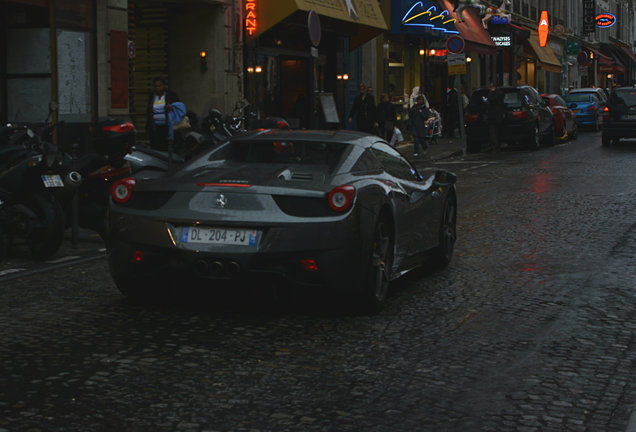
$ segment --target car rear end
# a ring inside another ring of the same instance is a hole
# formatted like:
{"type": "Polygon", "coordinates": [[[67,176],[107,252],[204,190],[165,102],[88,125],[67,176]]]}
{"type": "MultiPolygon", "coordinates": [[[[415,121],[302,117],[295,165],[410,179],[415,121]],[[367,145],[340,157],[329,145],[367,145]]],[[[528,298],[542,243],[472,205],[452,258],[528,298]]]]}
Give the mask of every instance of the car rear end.
{"type": "Polygon", "coordinates": [[[603,125],[602,130],[604,143],[608,140],[618,140],[622,138],[636,138],[636,88],[632,87],[616,88],[609,100],[607,107],[603,115],[603,125]]]}
{"type": "Polygon", "coordinates": [[[564,98],[567,103],[568,108],[570,108],[576,117],[576,121],[579,126],[595,126],[597,123],[601,108],[594,95],[590,93],[572,93],[565,96],[564,98]]]}
{"type": "MultiPolygon", "coordinates": [[[[360,214],[368,211],[357,205],[356,184],[340,184],[333,174],[334,164],[303,165],[284,163],[238,163],[225,161],[221,158],[204,166],[181,172],[176,176],[128,185],[122,183],[120,196],[115,192],[111,206],[111,272],[115,280],[134,276],[184,279],[191,277],[210,280],[253,280],[268,275],[284,278],[295,283],[326,286],[355,286],[353,276],[361,263],[359,248],[361,243],[360,214]]],[[[336,164],[344,155],[345,148],[333,157],[336,164]]]]}
{"type": "Polygon", "coordinates": [[[504,105],[501,122],[501,126],[499,130],[501,140],[510,144],[523,141],[530,135],[534,133],[535,126],[537,122],[537,114],[531,107],[526,97],[524,96],[522,88],[506,87],[501,89],[504,95],[503,99],[504,105]]]}

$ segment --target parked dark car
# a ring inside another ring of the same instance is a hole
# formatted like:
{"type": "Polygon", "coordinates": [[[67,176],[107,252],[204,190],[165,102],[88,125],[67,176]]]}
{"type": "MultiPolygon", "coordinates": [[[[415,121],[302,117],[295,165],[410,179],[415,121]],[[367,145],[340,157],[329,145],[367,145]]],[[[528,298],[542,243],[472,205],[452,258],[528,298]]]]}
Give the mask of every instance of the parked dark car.
{"type": "Polygon", "coordinates": [[[568,106],[576,115],[577,124],[581,127],[590,127],[595,131],[600,131],[603,121],[603,112],[605,105],[597,95],[593,93],[576,92],[578,93],[571,92],[564,96],[564,100],[566,101],[568,106]]]}
{"type": "MultiPolygon", "coordinates": [[[[554,137],[554,126],[552,113],[535,88],[526,85],[513,87],[501,87],[497,89],[503,93],[503,102],[502,117],[498,128],[500,141],[509,145],[521,144],[533,148],[538,148],[543,144],[552,144],[554,137]]],[[[486,147],[490,147],[488,128],[488,97],[490,90],[485,87],[474,91],[470,98],[465,119],[468,152],[477,152],[486,147]]]]}
{"type": "Polygon", "coordinates": [[[571,109],[567,107],[567,104],[562,97],[556,94],[542,94],[543,101],[546,101],[553,115],[554,123],[555,137],[557,140],[564,141],[570,139],[576,139],[578,135],[578,126],[576,120],[576,116],[571,109]]]}
{"type": "Polygon", "coordinates": [[[259,278],[273,275],[298,284],[312,285],[354,295],[357,303],[376,312],[383,304],[390,281],[428,261],[435,267],[442,268],[450,263],[456,238],[457,201],[454,174],[442,170],[419,172],[393,148],[376,136],[352,131],[264,130],[233,136],[229,142],[190,161],[174,174],[151,180],[122,179],[113,189],[110,211],[109,264],[114,283],[124,295],[141,298],[154,292],[160,284],[173,279],[176,286],[183,277],[193,276],[212,282],[222,280],[240,281],[252,276],[259,278]]]}
{"type": "Polygon", "coordinates": [[[636,138],[636,87],[620,87],[614,89],[609,99],[604,115],[604,119],[602,129],[602,145],[607,146],[617,143],[623,138],[636,138]]]}

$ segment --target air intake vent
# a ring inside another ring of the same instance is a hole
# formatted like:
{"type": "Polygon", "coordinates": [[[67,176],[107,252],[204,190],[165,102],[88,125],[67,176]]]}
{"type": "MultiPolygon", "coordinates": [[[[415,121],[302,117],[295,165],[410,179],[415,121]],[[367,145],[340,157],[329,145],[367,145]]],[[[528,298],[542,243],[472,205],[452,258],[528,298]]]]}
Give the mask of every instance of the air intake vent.
{"type": "Polygon", "coordinates": [[[291,180],[308,181],[312,181],[313,177],[311,173],[305,173],[296,172],[292,173],[291,180]]]}

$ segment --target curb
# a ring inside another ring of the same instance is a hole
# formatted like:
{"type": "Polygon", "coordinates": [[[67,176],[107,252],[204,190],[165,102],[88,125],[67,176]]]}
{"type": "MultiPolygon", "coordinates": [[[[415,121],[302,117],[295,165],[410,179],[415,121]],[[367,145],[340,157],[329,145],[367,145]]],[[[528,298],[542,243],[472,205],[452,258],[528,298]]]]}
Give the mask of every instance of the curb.
{"type": "Polygon", "coordinates": [[[635,406],[631,408],[630,413],[629,419],[625,432],[636,432],[636,406],[635,406]]]}

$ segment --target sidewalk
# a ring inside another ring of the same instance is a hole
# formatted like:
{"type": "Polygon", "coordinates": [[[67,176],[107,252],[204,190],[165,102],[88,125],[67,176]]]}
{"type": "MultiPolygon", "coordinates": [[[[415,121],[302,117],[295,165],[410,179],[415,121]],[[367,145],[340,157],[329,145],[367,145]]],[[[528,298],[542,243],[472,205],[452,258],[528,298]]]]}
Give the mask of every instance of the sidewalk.
{"type": "Polygon", "coordinates": [[[406,141],[398,146],[397,150],[410,161],[435,161],[463,155],[463,149],[460,137],[454,138],[438,138],[436,143],[429,143],[428,149],[426,153],[420,152],[420,157],[413,157],[413,141],[406,141]]]}

